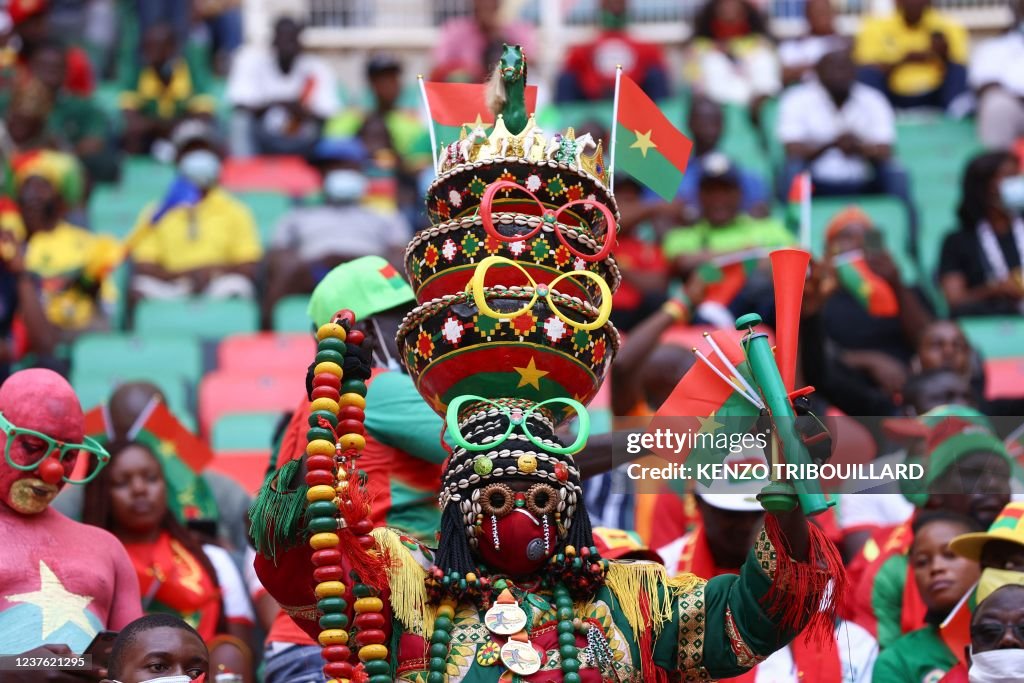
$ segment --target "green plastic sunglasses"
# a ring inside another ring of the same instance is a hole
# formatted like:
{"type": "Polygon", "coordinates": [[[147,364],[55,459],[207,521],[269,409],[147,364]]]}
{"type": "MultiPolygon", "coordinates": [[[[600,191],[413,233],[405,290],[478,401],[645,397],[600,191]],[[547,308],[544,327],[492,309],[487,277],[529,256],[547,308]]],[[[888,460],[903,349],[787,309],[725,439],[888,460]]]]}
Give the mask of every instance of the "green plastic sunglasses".
{"type": "Polygon", "coordinates": [[[464,395],[457,398],[449,404],[446,417],[447,425],[453,441],[460,447],[466,450],[475,452],[493,449],[506,441],[515,427],[520,426],[528,439],[541,450],[558,454],[573,454],[581,450],[586,443],[590,432],[590,418],[586,409],[580,402],[566,398],[552,398],[536,404],[525,410],[510,408],[483,397],[474,395],[464,395]],[[545,443],[530,432],[527,419],[541,408],[553,404],[558,404],[572,408],[578,416],[578,431],[576,439],[571,445],[563,447],[545,443]],[[496,408],[508,418],[508,425],[504,434],[487,443],[475,444],[468,442],[461,433],[458,426],[458,416],[460,408],[466,403],[471,401],[483,403],[496,408]]]}
{"type": "Polygon", "coordinates": [[[55,450],[59,450],[59,459],[62,463],[69,455],[74,456],[80,451],[95,455],[98,463],[86,477],[79,479],[74,479],[64,476],[63,481],[70,484],[86,484],[94,479],[110,460],[111,456],[100,443],[89,437],[84,437],[84,443],[64,443],[38,431],[15,426],[0,411],[0,430],[7,436],[4,451],[4,456],[8,465],[19,471],[32,471],[39,467],[55,450]],[[35,463],[28,465],[21,465],[13,461],[10,452],[12,443],[19,437],[35,439],[45,444],[45,450],[43,454],[35,463]]]}

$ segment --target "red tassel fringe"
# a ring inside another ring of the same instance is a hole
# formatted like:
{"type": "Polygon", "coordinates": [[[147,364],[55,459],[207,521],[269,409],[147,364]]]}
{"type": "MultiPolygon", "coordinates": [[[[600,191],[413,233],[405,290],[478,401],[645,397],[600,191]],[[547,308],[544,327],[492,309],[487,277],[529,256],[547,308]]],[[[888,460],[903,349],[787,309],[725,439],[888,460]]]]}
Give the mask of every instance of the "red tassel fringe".
{"type": "MultiPolygon", "coordinates": [[[[653,628],[647,628],[640,633],[636,634],[640,656],[640,666],[645,681],[650,681],[654,683],[670,683],[667,672],[653,663],[653,628]]],[[[652,624],[651,608],[648,596],[641,590],[640,597],[640,608],[644,623],[652,624]]]]}
{"type": "Polygon", "coordinates": [[[373,527],[370,517],[371,502],[355,471],[351,471],[348,481],[347,495],[340,503],[340,513],[347,526],[339,530],[340,549],[348,561],[347,566],[353,570],[360,582],[372,588],[379,594],[387,588],[388,580],[387,573],[391,560],[386,554],[379,550],[370,551],[373,547],[372,538],[369,534],[373,527]]]}
{"type": "Polygon", "coordinates": [[[777,552],[777,571],[771,587],[762,601],[773,619],[778,619],[781,630],[801,630],[806,643],[824,646],[834,643],[834,632],[839,611],[847,590],[847,578],[840,553],[819,527],[808,522],[809,546],[807,562],[796,562],[790,555],[788,546],[775,515],[768,514],[765,521],[765,530],[769,540],[777,552]]]}

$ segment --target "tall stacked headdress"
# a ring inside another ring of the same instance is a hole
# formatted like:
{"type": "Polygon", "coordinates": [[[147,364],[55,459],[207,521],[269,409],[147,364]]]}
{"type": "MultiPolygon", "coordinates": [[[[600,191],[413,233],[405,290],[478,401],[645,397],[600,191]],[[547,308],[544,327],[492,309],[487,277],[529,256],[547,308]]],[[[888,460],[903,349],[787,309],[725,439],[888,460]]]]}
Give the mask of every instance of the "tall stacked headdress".
{"type": "MultiPolygon", "coordinates": [[[[405,265],[419,304],[404,320],[397,337],[403,361],[424,399],[445,419],[453,447],[443,475],[440,503],[443,509],[442,537],[435,563],[440,570],[462,575],[476,570],[471,556],[482,524],[516,504],[497,483],[509,477],[535,481],[524,498],[532,514],[555,527],[558,546],[591,547],[590,525],[582,505],[579,471],[573,457],[585,444],[589,423],[585,407],[597,394],[619,344],[619,335],[610,321],[611,297],[621,278],[612,255],[618,215],[607,181],[602,144],[571,129],[546,135],[530,116],[510,121],[500,113],[491,131],[477,127],[446,148],[440,163],[440,175],[428,190],[427,207],[432,225],[417,234],[406,250],[405,265]],[[562,423],[578,417],[574,443],[564,444],[553,436],[562,423]]],[[[538,557],[559,549],[537,546],[538,557]]]]}

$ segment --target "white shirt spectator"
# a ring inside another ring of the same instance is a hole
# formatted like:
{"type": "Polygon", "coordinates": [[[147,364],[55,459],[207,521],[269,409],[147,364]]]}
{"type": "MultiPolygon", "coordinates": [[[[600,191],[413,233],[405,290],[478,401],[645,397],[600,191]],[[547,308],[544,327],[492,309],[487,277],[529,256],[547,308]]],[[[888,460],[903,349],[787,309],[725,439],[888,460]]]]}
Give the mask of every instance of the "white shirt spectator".
{"type": "Polygon", "coordinates": [[[273,52],[253,46],[243,50],[236,58],[229,74],[226,93],[227,100],[235,107],[261,108],[276,102],[291,101],[303,98],[308,109],[319,118],[326,119],[336,113],[340,107],[335,78],[327,62],[318,56],[307,54],[298,55],[289,73],[283,73],[273,52]]]}
{"type": "Polygon", "coordinates": [[[379,212],[358,204],[341,206],[327,204],[293,209],[279,220],[270,244],[273,249],[290,249],[296,251],[299,259],[307,264],[328,256],[356,258],[367,255],[387,256],[390,251],[404,248],[409,241],[412,231],[402,215],[397,213],[388,214],[379,212]]]}
{"type": "Polygon", "coordinates": [[[229,553],[221,547],[207,543],[203,549],[216,573],[219,586],[221,592],[225,619],[230,622],[251,625],[255,623],[255,616],[243,578],[229,553]]]}
{"type": "MultiPolygon", "coordinates": [[[[854,623],[845,620],[841,621],[836,633],[836,643],[833,651],[839,655],[843,683],[871,683],[874,663],[879,651],[877,641],[863,628],[854,623]]],[[[787,646],[773,653],[767,660],[756,666],[754,683],[798,683],[815,680],[815,672],[800,671],[793,658],[791,646],[787,646]]]]}
{"type": "Polygon", "coordinates": [[[800,37],[783,41],[779,46],[778,53],[781,64],[784,68],[788,68],[815,65],[824,55],[848,46],[849,41],[840,35],[807,35],[800,37]]]}
{"type": "MultiPolygon", "coordinates": [[[[777,131],[782,144],[797,143],[823,145],[848,132],[867,144],[892,144],[895,138],[895,126],[893,109],[883,94],[866,85],[855,82],[845,103],[838,109],[820,82],[812,80],[793,87],[783,95],[779,109],[777,131]]],[[[846,155],[834,146],[819,156],[811,165],[812,176],[822,181],[842,183],[861,183],[870,180],[872,173],[871,165],[862,157],[846,155]]]]}
{"type": "Polygon", "coordinates": [[[980,42],[970,60],[968,75],[969,85],[976,90],[986,85],[997,84],[1019,96],[1024,96],[1024,36],[1024,32],[1015,30],[994,38],[980,42]]]}

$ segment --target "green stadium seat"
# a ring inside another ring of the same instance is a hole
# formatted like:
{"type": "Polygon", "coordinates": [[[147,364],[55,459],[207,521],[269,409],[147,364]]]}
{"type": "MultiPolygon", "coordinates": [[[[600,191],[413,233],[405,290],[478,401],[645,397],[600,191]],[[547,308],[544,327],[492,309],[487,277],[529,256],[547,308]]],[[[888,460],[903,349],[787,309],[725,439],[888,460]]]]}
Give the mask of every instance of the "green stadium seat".
{"type": "Polygon", "coordinates": [[[98,373],[88,369],[81,371],[72,371],[71,382],[77,394],[84,410],[88,410],[107,401],[117,387],[122,384],[135,381],[149,382],[158,386],[163,394],[172,413],[188,428],[194,430],[196,422],[190,403],[185,380],[179,375],[168,373],[126,373],[122,375],[107,373],[98,373]]]}
{"type": "Polygon", "coordinates": [[[1021,356],[1021,341],[1024,337],[1024,318],[1017,316],[994,316],[990,317],[969,317],[961,318],[957,321],[973,347],[987,360],[1017,357],[1021,356]]]}
{"type": "Polygon", "coordinates": [[[273,412],[256,412],[250,413],[227,414],[217,419],[213,427],[211,442],[212,447],[215,451],[264,450],[270,449],[274,431],[281,417],[281,413],[273,412]]]}
{"type": "Polygon", "coordinates": [[[76,338],[71,351],[71,363],[74,372],[104,373],[116,377],[148,377],[168,375],[177,375],[192,384],[196,384],[202,373],[202,359],[200,341],[194,336],[176,334],[136,336],[131,334],[113,333],[89,333],[76,338]]]}
{"type": "Polygon", "coordinates": [[[236,194],[237,198],[251,210],[260,232],[261,241],[264,245],[268,244],[279,220],[293,205],[292,199],[285,194],[266,192],[244,192],[236,194]]]}
{"type": "Polygon", "coordinates": [[[917,265],[910,250],[910,232],[906,209],[903,203],[894,197],[883,195],[865,195],[841,197],[815,197],[812,203],[812,253],[819,257],[824,253],[825,231],[828,223],[838,212],[851,205],[857,205],[870,215],[882,234],[884,241],[900,268],[902,275],[907,283],[916,283],[918,278],[917,265]]]}
{"type": "Polygon", "coordinates": [[[275,304],[272,317],[274,332],[294,332],[311,333],[313,326],[307,312],[309,300],[308,295],[294,295],[282,299],[275,304]]]}
{"type": "Polygon", "coordinates": [[[202,339],[219,340],[231,334],[255,332],[258,328],[259,312],[256,302],[246,299],[225,299],[194,298],[186,300],[146,300],[139,302],[135,312],[134,323],[136,332],[148,335],[181,333],[193,335],[202,339]]]}

